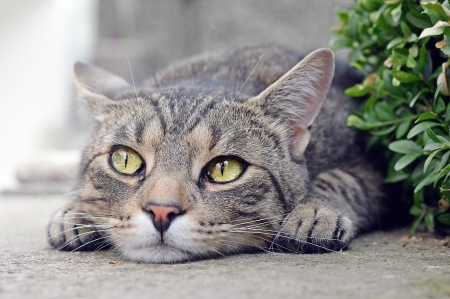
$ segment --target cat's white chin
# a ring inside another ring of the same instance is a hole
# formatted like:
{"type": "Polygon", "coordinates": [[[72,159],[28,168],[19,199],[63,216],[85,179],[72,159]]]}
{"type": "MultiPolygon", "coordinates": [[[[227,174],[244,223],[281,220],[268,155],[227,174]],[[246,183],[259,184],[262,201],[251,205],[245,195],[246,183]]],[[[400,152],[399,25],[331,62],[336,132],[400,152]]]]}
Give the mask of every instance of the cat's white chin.
{"type": "Polygon", "coordinates": [[[173,263],[187,261],[191,259],[191,256],[187,253],[179,249],[169,246],[163,244],[161,245],[154,246],[143,248],[130,248],[132,249],[122,251],[122,255],[127,259],[148,263],[173,263]]]}
{"type": "Polygon", "coordinates": [[[150,219],[145,213],[136,216],[132,221],[132,227],[124,234],[120,240],[116,239],[117,247],[124,258],[135,261],[151,263],[171,263],[187,261],[204,255],[202,246],[193,240],[193,236],[191,230],[193,226],[191,220],[186,217],[175,219],[164,236],[164,241],[162,244],[159,234],[154,227],[150,219]]]}

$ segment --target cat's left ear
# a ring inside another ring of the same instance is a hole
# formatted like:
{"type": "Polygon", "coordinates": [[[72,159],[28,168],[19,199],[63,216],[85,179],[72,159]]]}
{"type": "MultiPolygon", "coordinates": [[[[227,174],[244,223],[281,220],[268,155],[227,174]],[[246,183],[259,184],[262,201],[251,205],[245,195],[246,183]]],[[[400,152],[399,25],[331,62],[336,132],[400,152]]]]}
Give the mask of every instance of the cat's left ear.
{"type": "Polygon", "coordinates": [[[96,66],[77,62],[74,66],[74,75],[79,88],[83,93],[85,95],[89,97],[101,96],[105,98],[113,100],[118,95],[128,90],[132,89],[129,83],[124,79],[116,75],[96,66]]]}
{"type": "Polygon", "coordinates": [[[264,111],[285,123],[290,131],[290,152],[294,159],[300,160],[309,142],[310,135],[309,129],[320,110],[322,104],[325,99],[332,81],[334,73],[334,56],[332,51],[323,48],[313,52],[306,57],[278,80],[256,97],[250,100],[249,103],[255,103],[262,106],[264,111]]]}
{"type": "Polygon", "coordinates": [[[74,66],[74,73],[75,81],[82,95],[83,100],[97,120],[100,121],[117,105],[114,101],[118,96],[128,90],[132,89],[128,82],[122,78],[107,71],[95,66],[77,62],[74,66]]]}

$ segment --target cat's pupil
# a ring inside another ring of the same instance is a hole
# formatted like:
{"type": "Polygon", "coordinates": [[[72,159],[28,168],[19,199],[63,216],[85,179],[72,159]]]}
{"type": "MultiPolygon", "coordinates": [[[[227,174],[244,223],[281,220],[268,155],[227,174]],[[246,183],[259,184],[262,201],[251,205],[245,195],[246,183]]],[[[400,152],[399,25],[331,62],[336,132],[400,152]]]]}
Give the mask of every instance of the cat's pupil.
{"type": "Polygon", "coordinates": [[[119,151],[118,152],[118,153],[124,162],[124,168],[126,168],[128,163],[128,156],[127,152],[126,152],[122,150],[121,150],[119,151]]]}
{"type": "Polygon", "coordinates": [[[220,165],[221,173],[222,177],[224,173],[224,166],[225,168],[224,164],[227,163],[228,164],[226,160],[224,163],[220,163],[217,165],[220,165]]]}

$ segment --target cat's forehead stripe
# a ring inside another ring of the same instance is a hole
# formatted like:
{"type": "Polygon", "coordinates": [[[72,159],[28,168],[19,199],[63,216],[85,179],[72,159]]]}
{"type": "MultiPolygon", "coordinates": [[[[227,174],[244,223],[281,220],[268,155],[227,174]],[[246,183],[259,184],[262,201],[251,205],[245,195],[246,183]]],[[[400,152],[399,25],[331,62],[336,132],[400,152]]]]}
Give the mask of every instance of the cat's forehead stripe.
{"type": "Polygon", "coordinates": [[[143,143],[142,142],[143,135],[145,127],[145,124],[141,121],[142,122],[138,122],[138,124],[136,126],[135,130],[136,142],[139,144],[143,143]]]}

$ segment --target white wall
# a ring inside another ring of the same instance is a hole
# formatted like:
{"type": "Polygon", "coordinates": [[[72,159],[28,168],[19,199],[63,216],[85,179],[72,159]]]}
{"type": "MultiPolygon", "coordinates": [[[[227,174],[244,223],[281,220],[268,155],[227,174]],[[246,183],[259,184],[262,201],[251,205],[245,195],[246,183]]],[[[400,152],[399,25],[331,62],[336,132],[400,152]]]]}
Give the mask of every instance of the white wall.
{"type": "Polygon", "coordinates": [[[59,127],[67,126],[68,111],[75,108],[70,106],[73,86],[71,70],[74,61],[80,59],[88,59],[92,48],[94,19],[97,1],[85,0],[0,0],[0,189],[13,187],[16,183],[15,172],[17,165],[27,160],[36,158],[36,153],[51,147],[48,134],[53,134],[59,127]]]}

